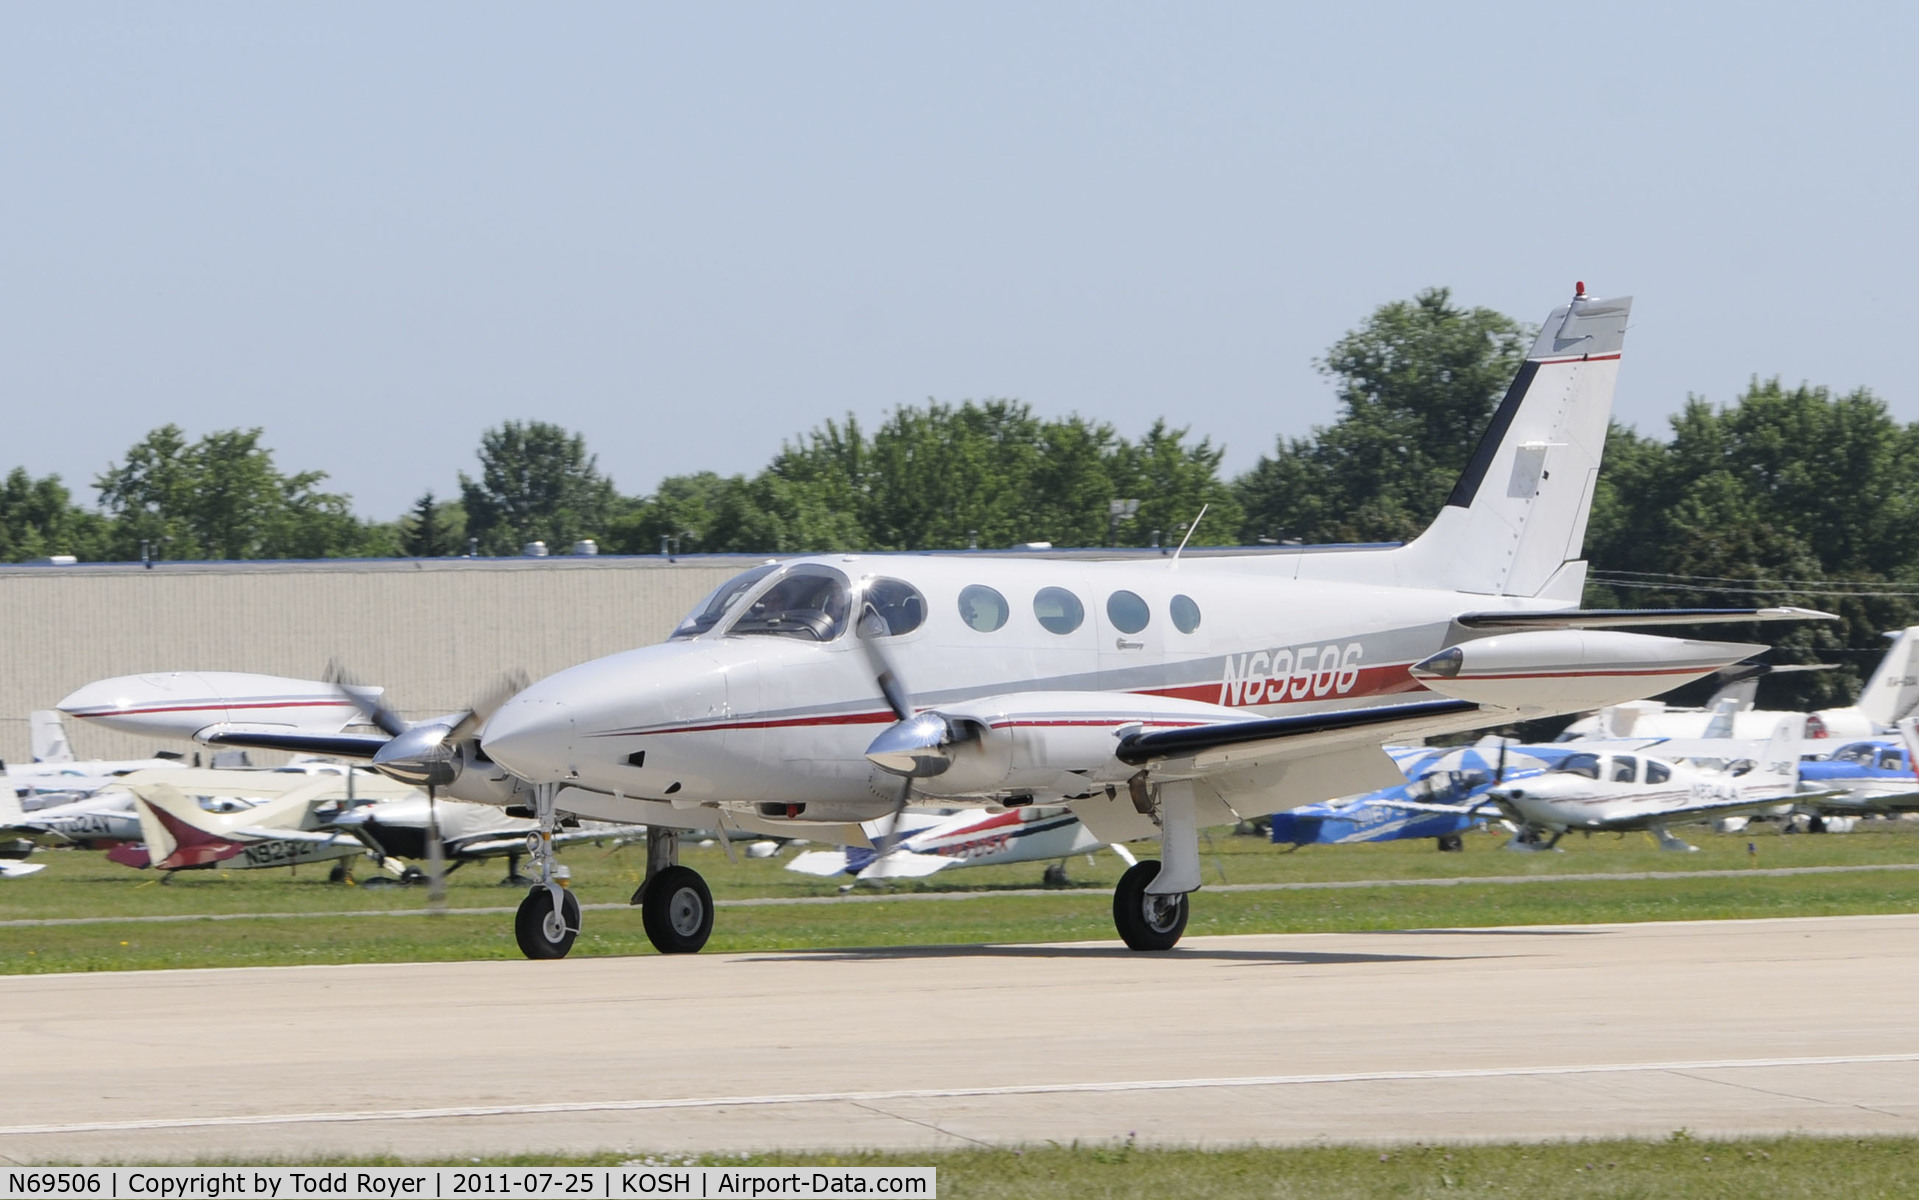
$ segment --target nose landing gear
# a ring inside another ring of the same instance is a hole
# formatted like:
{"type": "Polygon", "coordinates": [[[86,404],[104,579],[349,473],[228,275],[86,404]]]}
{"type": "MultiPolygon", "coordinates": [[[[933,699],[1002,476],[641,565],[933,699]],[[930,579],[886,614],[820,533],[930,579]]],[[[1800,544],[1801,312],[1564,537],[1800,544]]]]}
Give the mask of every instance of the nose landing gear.
{"type": "Polygon", "coordinates": [[[515,916],[515,934],[517,943],[525,956],[531,959],[556,959],[564,957],[572,948],[581,924],[581,908],[579,900],[571,891],[560,889],[562,907],[556,910],[552,893],[547,887],[535,884],[522,901],[515,916]]]}
{"type": "Polygon", "coordinates": [[[528,959],[557,959],[568,955],[581,928],[581,906],[578,898],[562,885],[566,872],[554,861],[553,838],[557,823],[555,800],[557,788],[548,783],[534,788],[534,806],[539,828],[527,836],[527,851],[538,871],[538,882],[533,885],[515,913],[515,933],[518,946],[528,959]]]}

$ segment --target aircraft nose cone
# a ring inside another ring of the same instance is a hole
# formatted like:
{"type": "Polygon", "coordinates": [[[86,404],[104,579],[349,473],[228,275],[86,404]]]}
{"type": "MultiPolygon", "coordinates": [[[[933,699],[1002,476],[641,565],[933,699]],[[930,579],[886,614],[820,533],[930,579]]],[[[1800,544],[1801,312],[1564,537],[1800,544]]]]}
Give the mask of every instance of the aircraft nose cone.
{"type": "Polygon", "coordinates": [[[133,705],[126,679],[116,678],[89,683],[74,691],[58,702],[56,708],[65,715],[76,717],[96,717],[114,714],[133,705]]]}
{"type": "Polygon", "coordinates": [[[520,778],[534,783],[559,782],[574,775],[574,722],[567,704],[529,691],[506,702],[490,717],[480,736],[481,747],[488,757],[520,778]]]}

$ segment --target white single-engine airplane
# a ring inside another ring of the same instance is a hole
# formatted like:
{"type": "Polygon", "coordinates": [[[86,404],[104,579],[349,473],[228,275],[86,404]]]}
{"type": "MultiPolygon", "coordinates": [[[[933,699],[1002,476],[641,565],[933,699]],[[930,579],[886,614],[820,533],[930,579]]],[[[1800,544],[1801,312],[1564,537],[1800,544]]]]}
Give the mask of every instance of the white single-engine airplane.
{"type": "MultiPolygon", "coordinates": [[[[1051,807],[1023,807],[993,814],[974,809],[941,816],[907,813],[898,818],[885,817],[866,823],[866,832],[879,848],[810,851],[795,858],[785,869],[818,876],[849,875],[862,882],[929,876],[950,867],[991,866],[1030,862],[1055,862],[1045,876],[1047,882],[1064,882],[1064,860],[1075,853],[1090,853],[1103,845],[1067,809],[1051,807]]],[[[1110,847],[1129,867],[1138,862],[1124,846],[1115,844],[1110,847]]]]}
{"type": "MultiPolygon", "coordinates": [[[[1162,855],[1128,869],[1114,893],[1115,926],[1131,948],[1164,951],[1179,941],[1200,876],[1198,829],[1403,782],[1381,743],[1590,709],[1664,691],[1745,658],[1762,647],[1628,633],[1629,627],[1825,616],[1801,609],[1579,610],[1586,565],[1579,559],[1631,302],[1588,297],[1582,284],[1573,300],[1552,312],[1440,514],[1416,541],[1397,547],[1307,547],[1233,556],[1106,561],[969,555],[818,555],[759,566],[720,586],[664,641],[550,675],[494,707],[411,724],[373,704],[365,709],[381,733],[313,735],[214,725],[193,732],[204,742],[369,756],[386,773],[466,799],[528,807],[549,837],[564,813],[675,830],[727,825],[848,845],[871,845],[859,823],[897,813],[910,801],[1003,808],[1064,804],[1104,843],[1158,836],[1162,855]]],[[[640,899],[650,939],[665,952],[696,952],[712,930],[712,898],[697,872],[661,863],[640,899]]],[[[579,902],[557,881],[549,845],[535,841],[540,878],[515,918],[521,948],[532,958],[566,955],[579,929],[579,902]]],[[[86,708],[88,688],[61,705],[86,708]]]]}
{"type": "Polygon", "coordinates": [[[1745,745],[1756,757],[1731,770],[1711,770],[1689,762],[1637,753],[1573,753],[1547,772],[1490,790],[1487,800],[1523,828],[1510,845],[1516,849],[1553,849],[1566,831],[1650,831],[1662,849],[1689,852],[1698,849],[1671,834],[1668,826],[1774,808],[1789,809],[1799,797],[1799,751],[1806,719],[1804,714],[1782,717],[1768,743],[1745,745]]]}

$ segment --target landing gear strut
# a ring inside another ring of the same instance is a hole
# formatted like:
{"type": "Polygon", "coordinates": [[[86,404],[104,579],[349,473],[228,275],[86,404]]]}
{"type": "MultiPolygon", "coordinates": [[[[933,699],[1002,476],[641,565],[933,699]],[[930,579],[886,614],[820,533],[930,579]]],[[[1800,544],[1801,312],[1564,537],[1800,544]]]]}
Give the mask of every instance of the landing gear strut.
{"type": "Polygon", "coordinates": [[[534,804],[540,828],[528,836],[528,852],[537,868],[539,881],[532,886],[518,908],[515,920],[516,940],[524,955],[532,959],[555,959],[564,957],[571,949],[581,926],[581,907],[577,898],[564,885],[566,870],[555,862],[552,840],[557,823],[555,807],[556,785],[542,784],[534,788],[534,804]]]}
{"type": "Polygon", "coordinates": [[[1161,829],[1162,861],[1143,860],[1128,868],[1116,886],[1114,897],[1114,922],[1126,946],[1137,951],[1161,951],[1173,949],[1184,932],[1189,915],[1188,896],[1201,884],[1195,799],[1190,781],[1151,786],[1141,772],[1130,784],[1136,809],[1153,817],[1161,829]]]}
{"type": "Polygon", "coordinates": [[[710,938],[715,914],[710,890],[698,872],[678,864],[678,831],[649,826],[647,833],[647,876],[630,902],[641,906],[643,926],[650,941],[661,954],[686,954],[698,952],[710,938]]]}

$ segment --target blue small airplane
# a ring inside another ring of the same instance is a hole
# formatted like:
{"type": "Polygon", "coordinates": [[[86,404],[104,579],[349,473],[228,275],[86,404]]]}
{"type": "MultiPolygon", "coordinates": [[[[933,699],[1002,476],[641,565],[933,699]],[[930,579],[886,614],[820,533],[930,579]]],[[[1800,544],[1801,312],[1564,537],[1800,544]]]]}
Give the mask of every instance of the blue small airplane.
{"type": "Polygon", "coordinates": [[[1499,814],[1496,808],[1480,801],[1498,783],[1541,774],[1576,749],[1560,745],[1501,745],[1458,747],[1388,747],[1388,751],[1409,782],[1355,797],[1336,799],[1272,815],[1271,841],[1277,845],[1340,844],[1434,838],[1442,851],[1463,849],[1461,836],[1499,814]]]}
{"type": "Polygon", "coordinates": [[[1861,812],[1895,812],[1919,810],[1919,777],[1915,776],[1911,746],[1913,723],[1909,720],[1898,723],[1899,737],[1862,740],[1842,745],[1825,757],[1800,763],[1800,790],[1822,794],[1816,807],[1822,811],[1861,812]]]}

